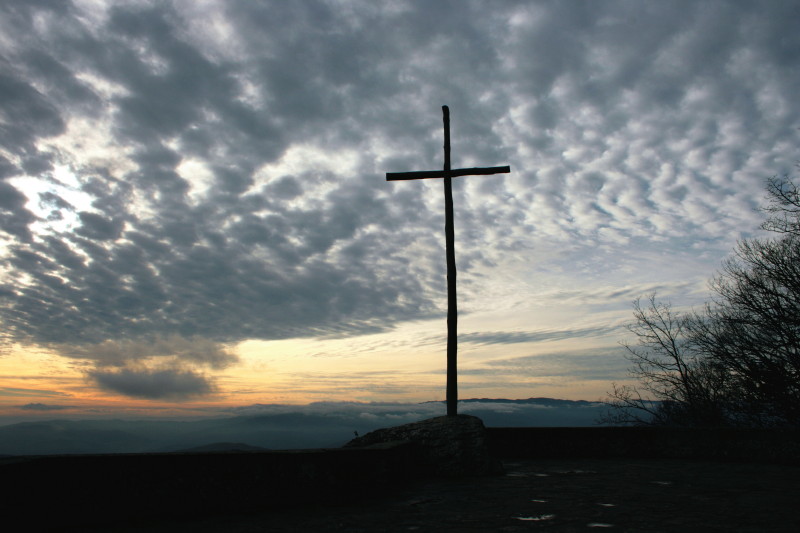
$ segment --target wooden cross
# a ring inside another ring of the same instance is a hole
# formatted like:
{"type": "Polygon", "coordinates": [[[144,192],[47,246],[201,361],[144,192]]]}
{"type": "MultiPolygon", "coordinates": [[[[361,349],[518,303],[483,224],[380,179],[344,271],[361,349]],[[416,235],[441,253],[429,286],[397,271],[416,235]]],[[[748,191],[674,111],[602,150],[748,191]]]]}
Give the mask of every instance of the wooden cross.
{"type": "Polygon", "coordinates": [[[451,178],[469,175],[487,175],[510,172],[510,166],[451,169],[450,154],[450,137],[449,110],[448,106],[442,106],[444,127],[444,166],[442,171],[422,171],[395,173],[386,173],[386,181],[409,180],[435,178],[443,178],[445,201],[445,225],[448,301],[447,325],[448,329],[447,352],[447,385],[446,400],[448,416],[457,416],[457,320],[456,277],[456,270],[454,246],[454,223],[451,178]]]}

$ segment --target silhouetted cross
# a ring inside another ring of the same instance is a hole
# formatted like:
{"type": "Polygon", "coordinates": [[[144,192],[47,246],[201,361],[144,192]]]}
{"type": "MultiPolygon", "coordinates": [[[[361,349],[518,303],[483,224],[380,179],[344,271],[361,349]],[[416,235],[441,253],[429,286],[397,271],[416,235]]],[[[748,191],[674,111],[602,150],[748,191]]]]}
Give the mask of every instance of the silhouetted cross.
{"type": "Polygon", "coordinates": [[[448,416],[457,416],[457,320],[456,277],[456,269],[454,247],[454,223],[451,178],[469,175],[487,175],[510,172],[510,166],[451,169],[450,154],[450,135],[449,110],[448,106],[442,106],[444,127],[444,167],[442,171],[424,171],[393,173],[386,173],[386,181],[409,180],[435,178],[444,178],[446,255],[447,267],[448,304],[447,324],[448,328],[447,353],[447,384],[446,399],[448,416]]]}

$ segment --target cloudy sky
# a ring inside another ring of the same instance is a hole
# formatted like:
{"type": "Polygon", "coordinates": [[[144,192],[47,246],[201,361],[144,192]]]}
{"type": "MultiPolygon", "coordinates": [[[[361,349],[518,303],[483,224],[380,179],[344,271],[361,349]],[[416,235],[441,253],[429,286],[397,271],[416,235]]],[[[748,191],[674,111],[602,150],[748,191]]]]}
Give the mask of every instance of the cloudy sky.
{"type": "Polygon", "coordinates": [[[4,0],[0,5],[0,412],[206,412],[225,406],[322,401],[424,401],[444,398],[446,296],[442,184],[437,180],[386,183],[384,173],[442,168],[442,104],[450,105],[454,167],[511,165],[512,174],[454,179],[460,318],[460,395],[466,397],[598,399],[626,374],[621,347],[634,298],[655,291],[681,308],[707,299],[707,282],[739,238],[758,235],[765,177],[793,172],[799,148],[800,6],[796,1],[724,2],[322,1],[203,1],[4,0]]]}

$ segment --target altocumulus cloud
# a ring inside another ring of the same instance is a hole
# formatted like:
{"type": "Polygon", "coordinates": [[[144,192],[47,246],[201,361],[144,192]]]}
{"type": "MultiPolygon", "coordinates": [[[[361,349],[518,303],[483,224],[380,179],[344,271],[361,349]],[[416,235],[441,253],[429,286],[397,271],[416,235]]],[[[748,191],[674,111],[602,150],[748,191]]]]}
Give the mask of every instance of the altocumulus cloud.
{"type": "MultiPolygon", "coordinates": [[[[800,88],[800,39],[793,24],[800,16],[797,2],[612,2],[508,3],[458,2],[361,3],[344,1],[150,2],[6,0],[0,7],[0,319],[5,340],[46,346],[94,365],[89,375],[103,387],[136,397],[183,396],[213,391],[213,372],[237,362],[228,347],[241,340],[378,333],[398,322],[442,314],[441,207],[427,186],[387,186],[382,172],[440,167],[438,106],[447,102],[453,109],[457,166],[511,164],[514,174],[506,178],[455,182],[456,201],[470,215],[459,219],[459,258],[467,309],[481,300],[470,284],[493,268],[569,271],[588,280],[619,271],[621,285],[608,293],[625,295],[631,257],[660,257],[692,250],[716,259],[743,229],[754,227],[763,176],[788,171],[797,155],[799,117],[795,100],[800,88]]],[[[476,334],[474,342],[522,342],[526,334],[476,334]]]]}

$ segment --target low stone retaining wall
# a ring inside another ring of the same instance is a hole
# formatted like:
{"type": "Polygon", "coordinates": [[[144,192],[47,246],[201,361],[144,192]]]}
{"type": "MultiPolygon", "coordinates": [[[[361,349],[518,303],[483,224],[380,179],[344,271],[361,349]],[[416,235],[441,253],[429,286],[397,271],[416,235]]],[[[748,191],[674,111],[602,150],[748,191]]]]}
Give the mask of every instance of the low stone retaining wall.
{"type": "Polygon", "coordinates": [[[252,511],[318,502],[345,502],[421,474],[412,447],[405,445],[395,445],[385,448],[167,454],[138,454],[35,456],[3,459],[0,463],[0,478],[9,490],[0,505],[6,517],[19,516],[31,531],[66,526],[124,523],[150,517],[187,517],[220,513],[252,511]]]}
{"type": "MultiPolygon", "coordinates": [[[[429,466],[425,467],[418,446],[396,442],[362,448],[253,452],[37,456],[0,459],[0,478],[9,490],[0,507],[7,517],[21,517],[30,531],[53,527],[122,523],[155,517],[176,517],[252,511],[318,502],[333,503],[355,501],[367,494],[377,494],[407,480],[433,475],[429,466]]],[[[675,429],[594,427],[590,428],[487,428],[486,438],[490,454],[503,459],[592,458],[699,459],[706,460],[800,464],[800,432],[748,430],[681,430],[675,429]]]]}
{"type": "Polygon", "coordinates": [[[490,450],[494,455],[505,458],[651,458],[693,459],[790,464],[800,464],[800,430],[718,429],[690,429],[635,427],[579,427],[575,428],[487,428],[487,439],[490,450]]]}

